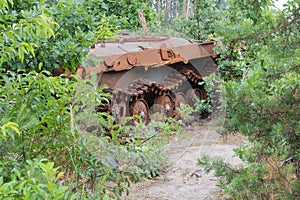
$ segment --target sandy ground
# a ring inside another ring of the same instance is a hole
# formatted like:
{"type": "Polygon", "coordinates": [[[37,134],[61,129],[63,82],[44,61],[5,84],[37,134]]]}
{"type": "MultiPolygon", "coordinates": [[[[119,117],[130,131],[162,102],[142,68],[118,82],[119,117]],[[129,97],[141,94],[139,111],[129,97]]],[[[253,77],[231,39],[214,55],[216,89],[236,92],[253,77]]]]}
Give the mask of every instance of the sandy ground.
{"type": "Polygon", "coordinates": [[[182,128],[180,136],[175,136],[166,147],[166,150],[169,158],[169,162],[160,176],[150,180],[146,180],[132,185],[129,190],[129,196],[123,196],[122,200],[193,200],[222,199],[220,190],[216,185],[218,179],[212,175],[214,173],[206,174],[202,167],[197,166],[197,159],[206,154],[212,157],[221,157],[226,161],[234,165],[241,164],[241,162],[234,154],[232,150],[237,147],[242,143],[243,139],[241,136],[229,136],[226,140],[216,132],[217,124],[215,119],[205,122],[196,123],[182,128]],[[188,136],[183,138],[182,135],[188,136]]]}

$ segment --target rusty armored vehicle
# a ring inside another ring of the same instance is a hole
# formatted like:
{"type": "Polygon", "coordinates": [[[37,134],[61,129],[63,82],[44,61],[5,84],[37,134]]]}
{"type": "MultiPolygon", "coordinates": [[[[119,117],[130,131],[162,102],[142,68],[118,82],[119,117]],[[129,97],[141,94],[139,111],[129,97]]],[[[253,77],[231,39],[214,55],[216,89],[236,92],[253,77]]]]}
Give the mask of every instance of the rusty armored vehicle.
{"type": "Polygon", "coordinates": [[[117,122],[121,122],[125,116],[134,116],[139,115],[143,121],[148,122],[152,112],[160,112],[169,117],[174,117],[179,113],[175,110],[182,104],[193,104],[193,96],[203,99],[207,99],[207,94],[204,88],[204,83],[202,77],[217,72],[217,67],[214,61],[216,55],[213,50],[214,45],[213,41],[198,43],[193,42],[185,39],[166,36],[140,35],[132,34],[124,34],[119,36],[113,41],[107,41],[96,44],[90,48],[89,56],[100,58],[101,61],[94,63],[94,66],[81,67],[77,70],[77,74],[83,77],[93,73],[97,74],[99,80],[98,85],[106,84],[111,94],[110,104],[101,109],[109,112],[116,117],[117,122]]]}

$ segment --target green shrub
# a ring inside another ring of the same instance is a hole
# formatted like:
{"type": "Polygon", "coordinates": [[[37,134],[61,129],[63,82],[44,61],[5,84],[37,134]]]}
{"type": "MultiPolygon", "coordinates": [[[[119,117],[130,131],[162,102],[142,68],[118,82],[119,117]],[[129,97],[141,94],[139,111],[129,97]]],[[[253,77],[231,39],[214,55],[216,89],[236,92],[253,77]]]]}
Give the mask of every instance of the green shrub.
{"type": "Polygon", "coordinates": [[[159,174],[166,160],[162,151],[166,140],[172,134],[178,132],[179,125],[170,119],[160,122],[153,122],[148,125],[141,123],[134,126],[123,124],[115,124],[113,117],[105,113],[98,113],[95,108],[103,103],[108,103],[109,94],[102,92],[93,76],[84,80],[78,77],[69,78],[63,77],[49,77],[47,72],[36,73],[32,72],[27,74],[10,72],[1,74],[2,86],[0,90],[0,110],[2,129],[0,137],[1,162],[0,167],[2,184],[4,188],[11,187],[15,189],[6,194],[8,199],[17,190],[17,196],[23,193],[31,198],[66,198],[85,199],[110,197],[119,198],[128,187],[132,181],[136,182],[142,178],[150,178],[159,174]],[[42,179],[46,179],[56,185],[51,185],[39,179],[38,174],[44,170],[46,174],[42,179]],[[40,183],[38,187],[31,187],[34,182],[40,183]],[[27,182],[19,182],[22,176],[27,182]],[[36,160],[46,158],[49,162],[36,160]],[[28,189],[28,194],[22,191],[28,189]],[[28,183],[27,178],[33,181],[28,183]],[[48,192],[51,188],[54,192],[48,192]],[[11,174],[22,174],[17,176],[11,174]]]}
{"type": "Polygon", "coordinates": [[[54,200],[71,198],[72,195],[67,193],[68,187],[63,185],[60,179],[62,178],[64,172],[59,172],[59,168],[54,168],[54,163],[46,160],[34,161],[27,160],[24,169],[21,169],[15,166],[10,174],[10,181],[6,182],[3,182],[3,177],[0,177],[0,199],[52,199],[54,200]]]}
{"type": "Polygon", "coordinates": [[[217,176],[221,177],[219,185],[231,198],[240,199],[296,199],[300,198],[299,181],[300,177],[299,168],[300,164],[299,137],[299,111],[299,84],[300,80],[299,71],[300,62],[299,57],[299,21],[291,20],[299,16],[299,7],[297,1],[288,1],[283,12],[269,8],[271,1],[253,2],[253,4],[245,4],[242,0],[229,3],[228,15],[224,15],[224,20],[220,21],[218,33],[223,36],[222,41],[224,46],[219,59],[224,75],[226,96],[227,94],[226,121],[225,126],[227,133],[237,132],[247,137],[249,143],[243,145],[234,151],[244,162],[244,166],[238,168],[232,167],[225,163],[211,159],[201,163],[216,170],[217,176]]]}

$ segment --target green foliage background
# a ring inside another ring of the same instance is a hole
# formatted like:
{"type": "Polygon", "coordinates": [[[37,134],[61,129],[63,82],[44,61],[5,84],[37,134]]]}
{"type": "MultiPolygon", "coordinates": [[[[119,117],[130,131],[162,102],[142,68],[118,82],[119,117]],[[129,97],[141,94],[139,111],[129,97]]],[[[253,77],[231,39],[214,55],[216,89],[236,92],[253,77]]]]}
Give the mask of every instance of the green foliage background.
{"type": "Polygon", "coordinates": [[[132,182],[158,175],[163,168],[166,158],[161,152],[169,135],[177,133],[180,126],[171,121],[159,122],[154,122],[147,126],[143,123],[133,126],[122,124],[114,124],[113,117],[105,113],[99,113],[95,112],[95,106],[107,102],[108,94],[104,93],[92,79],[71,79],[59,77],[49,77],[47,71],[33,72],[22,74],[11,72],[1,74],[2,86],[0,90],[0,112],[1,118],[0,153],[0,199],[93,199],[101,199],[105,197],[119,198],[132,182]]]}
{"type": "Polygon", "coordinates": [[[227,116],[225,126],[228,132],[238,132],[246,136],[249,142],[234,151],[245,163],[244,167],[235,168],[221,161],[204,158],[200,160],[200,164],[205,165],[208,171],[212,169],[216,169],[216,175],[222,177],[219,186],[224,189],[226,194],[236,199],[270,199],[274,198],[285,199],[299,199],[300,157],[299,147],[300,141],[300,110],[299,97],[300,69],[299,16],[300,6],[298,1],[290,1],[285,5],[284,10],[276,10],[271,7],[274,1],[228,1],[227,9],[222,11],[222,17],[214,23],[213,29],[216,36],[221,36],[220,40],[222,44],[220,47],[219,70],[225,81],[225,86],[227,97],[227,116]]]}
{"type": "Polygon", "coordinates": [[[157,175],[162,170],[163,164],[166,160],[161,151],[164,146],[164,138],[170,134],[177,132],[179,126],[164,122],[147,126],[140,124],[136,126],[120,125],[114,124],[114,119],[108,113],[95,113],[95,107],[108,102],[109,95],[99,88],[93,77],[83,80],[74,76],[70,77],[53,77],[51,73],[54,68],[61,67],[74,71],[84,60],[90,46],[98,40],[110,39],[121,29],[129,28],[133,30],[139,28],[138,10],[143,10],[148,20],[156,14],[144,1],[110,1],[80,1],[65,0],[57,1],[35,0],[0,0],[0,86],[0,129],[0,199],[118,199],[131,183],[143,178],[149,178],[157,175]],[[156,127],[165,127],[158,131],[156,127]]]}
{"type": "Polygon", "coordinates": [[[138,10],[142,10],[145,14],[150,26],[154,26],[155,13],[147,3],[143,1],[116,1],[94,0],[90,1],[80,0],[76,1],[72,0],[48,1],[44,0],[2,0],[0,14],[0,29],[1,33],[0,38],[0,66],[13,71],[24,69],[28,71],[33,70],[40,71],[41,69],[51,71],[55,68],[60,67],[74,71],[82,61],[88,52],[88,48],[98,40],[108,39],[122,29],[137,30],[139,26],[138,10]]]}
{"type": "Polygon", "coordinates": [[[0,153],[0,199],[66,199],[119,198],[132,181],[136,181],[143,177],[151,177],[158,174],[165,160],[164,156],[159,153],[163,147],[163,139],[179,129],[174,123],[168,122],[146,126],[142,124],[136,127],[114,124],[111,116],[101,113],[95,113],[94,106],[107,102],[108,96],[102,90],[78,78],[52,77],[51,73],[54,68],[61,67],[74,71],[84,60],[90,46],[97,41],[112,38],[120,30],[139,31],[138,10],[143,10],[151,30],[174,30],[188,38],[199,40],[208,40],[212,38],[218,41],[216,50],[219,54],[218,62],[220,74],[224,81],[228,101],[225,106],[227,110],[227,115],[225,127],[227,132],[239,132],[247,137],[248,143],[235,150],[236,154],[244,161],[245,165],[237,168],[220,161],[204,158],[199,161],[208,170],[215,169],[216,175],[221,177],[219,184],[229,198],[242,199],[299,199],[300,157],[299,147],[300,139],[300,109],[299,105],[300,61],[300,16],[300,3],[296,0],[289,0],[282,11],[271,7],[275,0],[190,0],[189,12],[185,12],[184,1],[165,1],[166,5],[159,1],[71,0],[0,0],[0,114],[1,118],[0,153]],[[109,131],[110,136],[105,135],[109,131]]]}

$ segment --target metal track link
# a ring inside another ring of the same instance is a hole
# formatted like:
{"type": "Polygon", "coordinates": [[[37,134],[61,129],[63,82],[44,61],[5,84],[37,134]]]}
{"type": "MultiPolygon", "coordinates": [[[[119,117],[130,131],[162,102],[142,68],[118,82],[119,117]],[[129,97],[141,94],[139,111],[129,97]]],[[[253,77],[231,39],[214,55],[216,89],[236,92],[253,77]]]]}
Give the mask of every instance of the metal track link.
{"type": "Polygon", "coordinates": [[[191,70],[187,69],[178,69],[180,70],[171,73],[166,77],[162,83],[158,83],[153,81],[141,78],[135,80],[125,89],[116,89],[112,91],[113,99],[115,99],[113,107],[112,112],[116,116],[121,116],[119,120],[120,122],[127,112],[132,115],[139,114],[145,121],[149,121],[149,107],[155,105],[160,105],[158,112],[162,112],[170,117],[174,117],[176,112],[175,110],[179,100],[177,98],[178,94],[180,96],[177,92],[181,93],[181,96],[186,94],[187,96],[191,96],[192,93],[195,92],[194,88],[200,88],[201,86],[198,87],[198,82],[202,81],[202,77],[198,74],[191,70]],[[189,92],[186,90],[184,84],[190,83],[192,90],[189,92]],[[119,112],[123,109],[123,112],[119,112]]]}
{"type": "Polygon", "coordinates": [[[129,100],[130,102],[137,98],[141,97],[145,94],[149,92],[153,92],[157,95],[168,94],[177,89],[186,81],[193,82],[191,83],[197,84],[203,80],[201,76],[202,75],[196,74],[193,70],[185,69],[179,69],[178,72],[174,72],[169,74],[164,80],[163,83],[159,83],[145,79],[137,79],[129,85],[127,89],[117,89],[112,92],[112,93],[116,99],[124,99],[125,101],[129,100]]]}
{"type": "Polygon", "coordinates": [[[197,74],[192,70],[186,69],[179,69],[178,72],[174,72],[170,74],[167,76],[162,84],[165,87],[167,87],[173,91],[178,89],[185,81],[188,81],[192,83],[197,84],[203,80],[201,75],[197,74]]]}
{"type": "Polygon", "coordinates": [[[145,94],[149,92],[153,92],[158,95],[162,95],[162,94],[171,92],[171,89],[159,83],[158,83],[144,79],[137,79],[129,85],[127,89],[118,89],[113,91],[113,95],[118,99],[130,100],[130,102],[137,98],[141,97],[145,94]]]}

